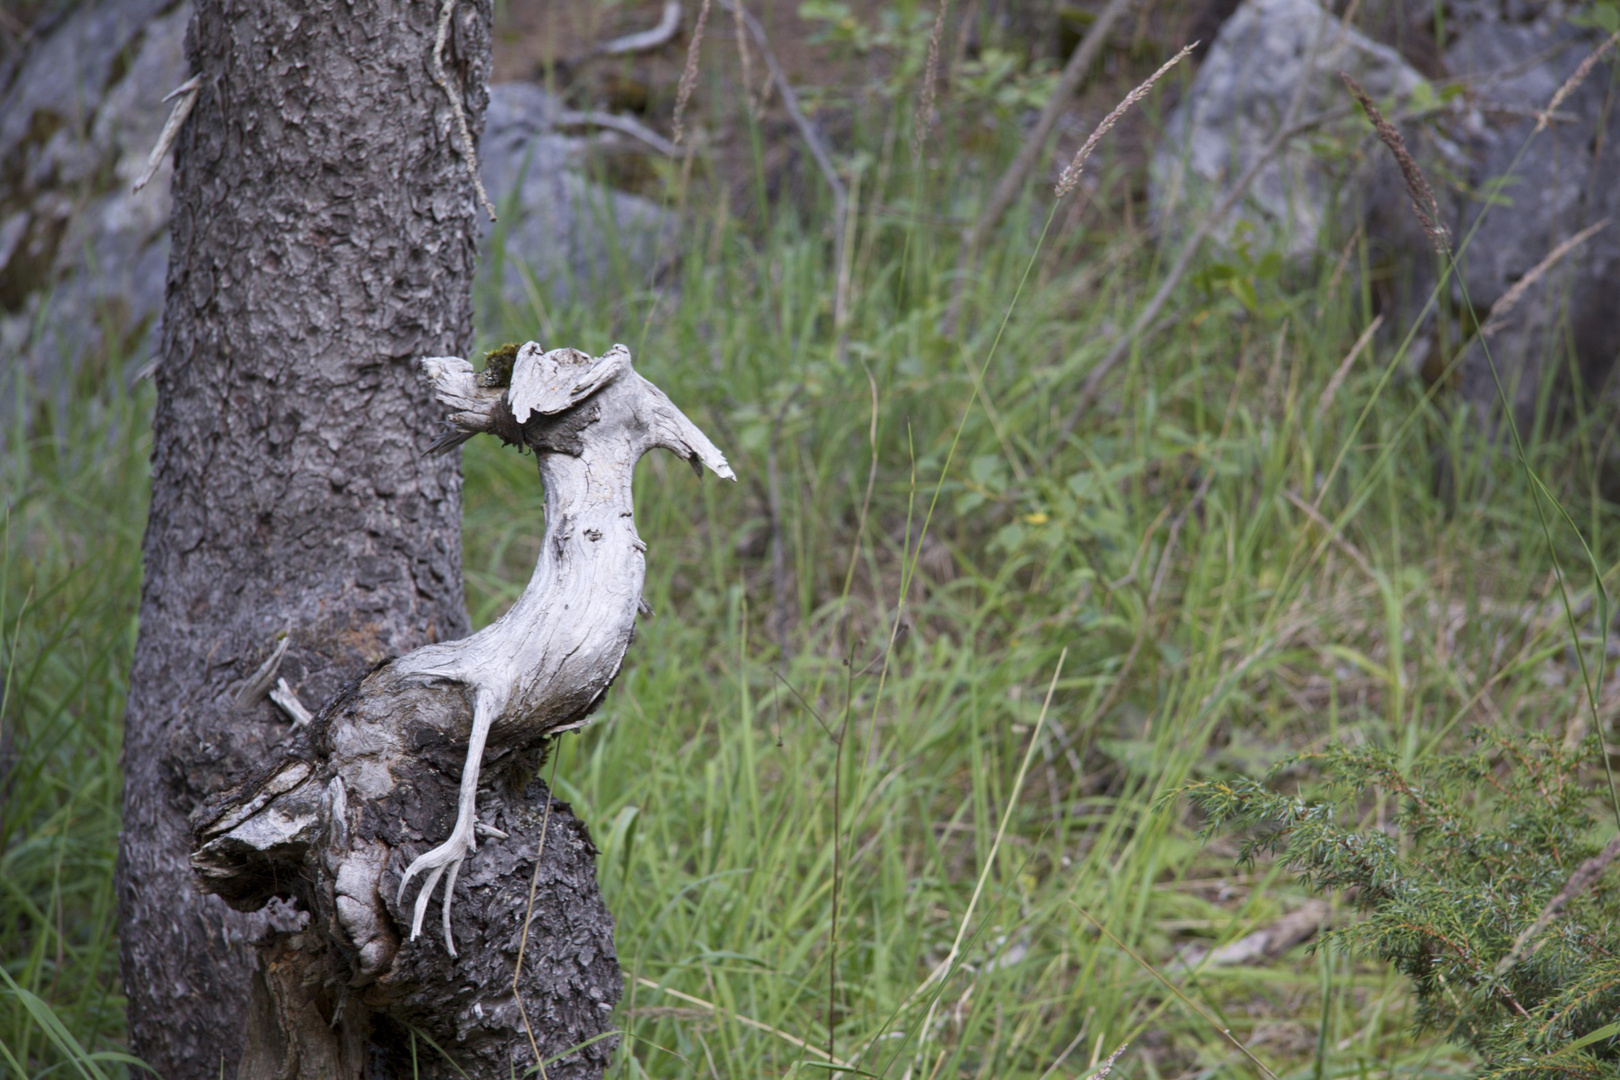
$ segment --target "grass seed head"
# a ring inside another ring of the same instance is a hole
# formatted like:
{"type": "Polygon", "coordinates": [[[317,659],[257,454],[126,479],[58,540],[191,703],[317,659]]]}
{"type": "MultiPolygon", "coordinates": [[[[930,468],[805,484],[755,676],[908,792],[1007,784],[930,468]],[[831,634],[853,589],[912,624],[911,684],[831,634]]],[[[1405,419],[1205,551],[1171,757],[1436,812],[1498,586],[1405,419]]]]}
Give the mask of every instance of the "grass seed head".
{"type": "Polygon", "coordinates": [[[684,135],[683,114],[694,89],[705,27],[712,0],[704,0],[700,8],[689,44],[685,65],[679,82],[673,118],[673,142],[678,145],[682,143],[684,135]]]}
{"type": "Polygon", "coordinates": [[[1408,149],[1400,132],[1385,118],[1366,92],[1348,73],[1341,71],[1340,76],[1352,95],[1367,113],[1379,137],[1394,156],[1402,174],[1413,208],[1422,228],[1439,254],[1445,254],[1449,249],[1449,232],[1441,221],[1440,208],[1431,188],[1408,149]]]}
{"type": "Polygon", "coordinates": [[[1583,83],[1602,56],[1620,40],[1620,31],[1616,31],[1587,56],[1555,93],[1544,110],[1538,114],[1535,130],[1539,133],[1547,127],[1559,106],[1583,83]]]}
{"type": "Polygon", "coordinates": [[[1098,124],[1063,172],[1055,189],[1056,198],[1061,199],[1073,190],[1080,178],[1086,161],[1106,134],[1132,106],[1144,98],[1165,74],[1195,49],[1199,43],[1195,41],[1185,47],[1158,69],[1145,81],[1133,90],[1098,124]]]}
{"type": "Polygon", "coordinates": [[[930,36],[922,86],[913,126],[912,153],[914,163],[920,161],[924,144],[931,125],[936,92],[940,44],[949,0],[940,0],[939,6],[930,36]]]}

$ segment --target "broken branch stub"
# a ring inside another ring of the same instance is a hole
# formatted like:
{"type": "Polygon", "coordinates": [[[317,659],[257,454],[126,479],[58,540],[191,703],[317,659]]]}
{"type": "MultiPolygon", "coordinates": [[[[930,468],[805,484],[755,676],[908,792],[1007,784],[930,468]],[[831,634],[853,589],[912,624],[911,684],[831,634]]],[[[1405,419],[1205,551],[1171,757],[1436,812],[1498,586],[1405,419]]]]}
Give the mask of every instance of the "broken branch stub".
{"type": "MultiPolygon", "coordinates": [[[[485,432],[534,451],[545,490],[544,536],[537,565],[524,593],[501,619],[468,638],[424,647],[380,665],[299,728],[283,761],[207,803],[194,814],[193,868],[202,888],[247,911],[284,897],[311,913],[306,931],[264,943],[244,1075],[291,1076],[348,1075],[351,1063],[405,1044],[386,1033],[417,1030],[444,1046],[468,1077],[507,1076],[512,1064],[533,1065],[512,978],[548,793],[534,776],[547,739],[584,725],[620,669],[640,609],[646,550],[634,527],[631,479],[638,458],[658,446],[734,480],[723,455],[659,389],[635,372],[623,345],[599,357],[529,344],[518,351],[509,388],[483,386],[462,358],[427,358],[421,364],[455,431],[442,445],[485,432]],[[287,1031],[292,1016],[322,1012],[335,1020],[325,1049],[309,1049],[310,1031],[287,1031]],[[444,947],[417,941],[429,904],[442,880],[444,947]],[[414,908],[403,907],[410,888],[419,882],[414,908]],[[288,1059],[309,1063],[287,1073],[288,1059]]],[[[581,1047],[547,1068],[549,1078],[600,1076],[613,1042],[601,1038],[620,987],[608,916],[596,891],[590,838],[564,806],[553,802],[519,988],[543,1055],[581,1047]]]]}

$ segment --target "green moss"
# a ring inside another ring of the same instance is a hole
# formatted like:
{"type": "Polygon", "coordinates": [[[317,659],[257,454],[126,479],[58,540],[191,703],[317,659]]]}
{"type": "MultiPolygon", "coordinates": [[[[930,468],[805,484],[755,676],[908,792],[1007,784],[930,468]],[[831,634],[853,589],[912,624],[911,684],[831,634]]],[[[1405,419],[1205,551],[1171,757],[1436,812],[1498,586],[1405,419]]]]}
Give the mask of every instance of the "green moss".
{"type": "Polygon", "coordinates": [[[517,343],[506,343],[486,352],[484,368],[476,375],[479,386],[504,388],[510,386],[514,363],[520,347],[517,343]]]}

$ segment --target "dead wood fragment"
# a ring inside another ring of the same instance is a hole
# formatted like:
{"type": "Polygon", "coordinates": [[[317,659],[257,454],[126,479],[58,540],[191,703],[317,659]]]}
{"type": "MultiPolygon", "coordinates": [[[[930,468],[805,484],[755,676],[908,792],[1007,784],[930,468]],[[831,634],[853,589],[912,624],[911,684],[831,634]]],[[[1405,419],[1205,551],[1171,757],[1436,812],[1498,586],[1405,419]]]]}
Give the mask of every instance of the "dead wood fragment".
{"type": "Polygon", "coordinates": [[[451,1054],[460,1075],[492,1080],[535,1065],[534,1057],[577,1048],[544,1070],[549,1079],[601,1076],[614,1044],[604,1036],[620,987],[609,916],[596,889],[592,845],[586,829],[537,779],[538,760],[551,737],[585,724],[619,670],[640,611],[646,546],[635,532],[630,482],[638,458],[657,446],[732,479],[725,457],[660,391],[634,371],[622,345],[600,357],[528,343],[517,354],[510,387],[482,387],[465,359],[425,359],[422,366],[459,434],[491,433],[534,451],[547,496],[541,554],[528,587],[506,616],[466,639],[430,645],[379,665],[296,729],[285,758],[196,810],[192,867],[202,888],[247,911],[284,897],[310,913],[306,930],[264,941],[244,1076],[359,1079],[362,1067],[407,1045],[400,1032],[421,1031],[451,1054]],[[444,947],[416,938],[431,897],[442,879],[444,947]],[[427,875],[413,910],[402,907],[404,888],[418,871],[427,875]],[[318,1013],[331,1021],[320,1034],[298,1018],[318,1013]],[[524,919],[532,879],[536,896],[532,927],[524,919]],[[524,1011],[534,1020],[536,1042],[525,1033],[524,1011]]]}

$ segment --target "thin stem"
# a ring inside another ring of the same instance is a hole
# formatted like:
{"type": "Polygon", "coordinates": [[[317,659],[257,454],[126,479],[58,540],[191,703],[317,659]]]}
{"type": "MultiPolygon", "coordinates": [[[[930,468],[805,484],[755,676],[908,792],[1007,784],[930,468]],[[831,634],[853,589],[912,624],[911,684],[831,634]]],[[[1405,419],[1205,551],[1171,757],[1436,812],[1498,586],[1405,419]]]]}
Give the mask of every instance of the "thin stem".
{"type": "Polygon", "coordinates": [[[561,752],[560,745],[553,745],[551,771],[547,783],[546,802],[531,881],[512,985],[514,998],[518,1006],[537,1066],[542,1080],[549,1080],[543,1059],[523,999],[519,985],[524,955],[531,925],[539,877],[554,796],[552,791],[558,759],[561,752]]]}
{"type": "Polygon", "coordinates": [[[852,644],[848,624],[846,619],[845,636],[846,697],[843,717],[835,741],[835,758],[833,816],[832,883],[831,926],[828,969],[827,1054],[830,1059],[836,1057],[835,1034],[835,1020],[837,977],[836,971],[841,884],[841,786],[844,748],[852,709],[854,669],[852,644]]]}

